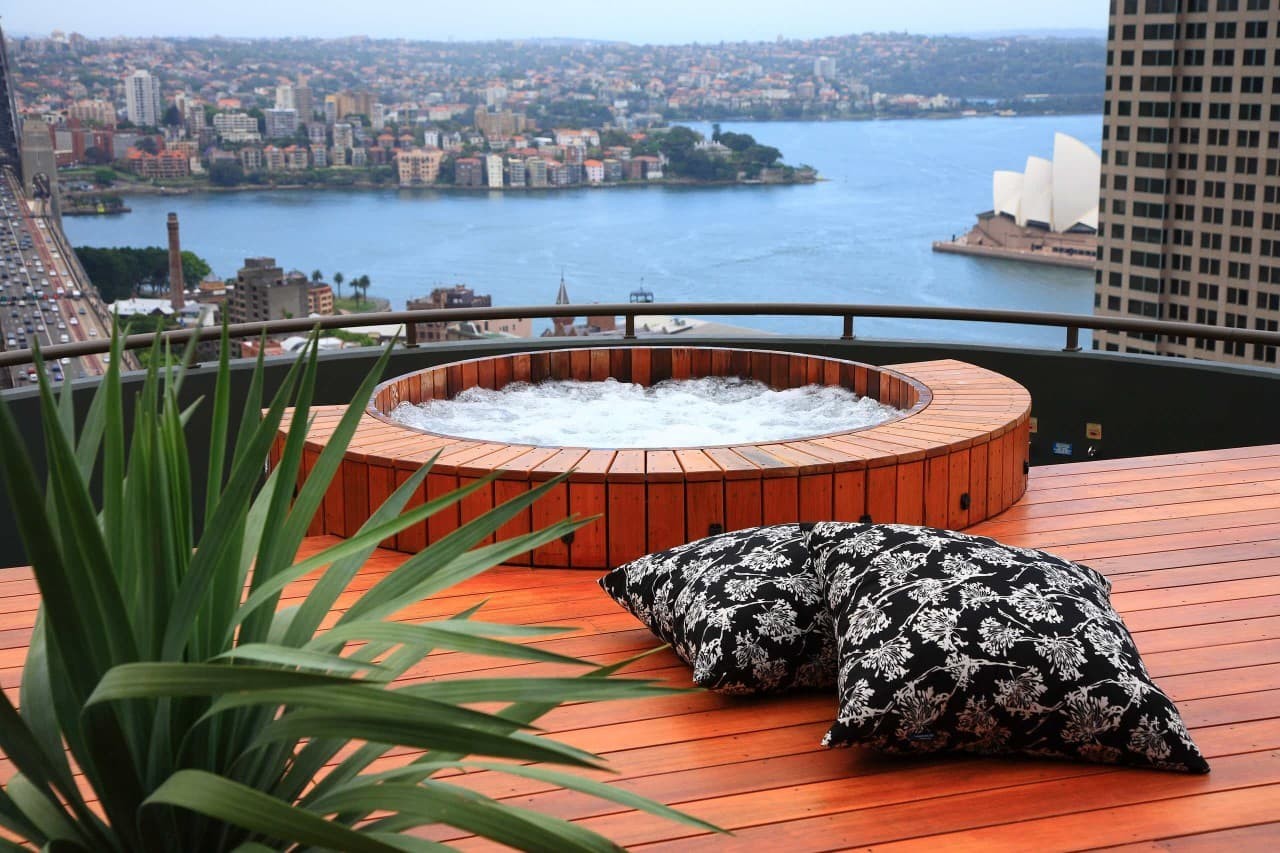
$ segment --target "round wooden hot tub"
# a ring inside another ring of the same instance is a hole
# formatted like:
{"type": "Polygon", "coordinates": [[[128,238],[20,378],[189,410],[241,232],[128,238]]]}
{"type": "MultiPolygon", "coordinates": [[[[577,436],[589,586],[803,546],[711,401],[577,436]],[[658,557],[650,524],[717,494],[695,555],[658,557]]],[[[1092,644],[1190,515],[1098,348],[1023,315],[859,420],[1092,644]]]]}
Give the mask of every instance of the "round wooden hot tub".
{"type": "MultiPolygon", "coordinates": [[[[827,520],[898,522],[962,529],[1003,511],[1021,497],[1026,488],[1030,396],[1022,386],[999,374],[954,360],[877,367],[838,359],[768,351],[698,347],[633,346],[569,349],[488,357],[429,368],[380,384],[310,531],[349,537],[408,474],[439,453],[419,499],[432,499],[498,471],[496,480],[385,545],[413,552],[484,511],[556,475],[572,470],[569,479],[500,531],[500,536],[517,535],[575,514],[602,517],[567,537],[512,562],[536,566],[602,569],[719,531],[774,523],[827,520]],[[758,380],[778,389],[817,383],[841,386],[906,411],[905,416],[868,428],[772,443],[662,449],[610,449],[512,445],[416,430],[391,421],[388,414],[402,403],[449,398],[469,387],[501,388],[509,383],[562,379],[599,380],[609,378],[649,385],[669,378],[735,376],[758,380]]],[[[317,409],[304,452],[303,475],[309,471],[345,407],[317,409]]]]}

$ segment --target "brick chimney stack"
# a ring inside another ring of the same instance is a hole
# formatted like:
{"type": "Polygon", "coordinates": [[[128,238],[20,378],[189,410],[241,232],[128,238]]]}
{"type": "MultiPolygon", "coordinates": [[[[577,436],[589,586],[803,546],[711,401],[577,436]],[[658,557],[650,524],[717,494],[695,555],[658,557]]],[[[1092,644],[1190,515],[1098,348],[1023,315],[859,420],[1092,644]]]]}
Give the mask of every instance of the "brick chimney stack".
{"type": "Polygon", "coordinates": [[[171,293],[171,304],[175,311],[183,309],[185,303],[184,292],[184,283],[179,234],[179,226],[177,214],[170,211],[167,218],[169,261],[169,273],[171,293]]]}

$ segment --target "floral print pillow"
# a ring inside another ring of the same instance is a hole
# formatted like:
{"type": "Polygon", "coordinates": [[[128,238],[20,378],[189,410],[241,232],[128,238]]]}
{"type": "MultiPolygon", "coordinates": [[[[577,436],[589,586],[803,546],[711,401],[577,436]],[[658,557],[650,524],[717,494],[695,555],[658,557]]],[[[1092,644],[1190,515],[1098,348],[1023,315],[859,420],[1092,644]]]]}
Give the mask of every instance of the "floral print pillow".
{"type": "Polygon", "coordinates": [[[1171,700],[1151,681],[1127,628],[1109,602],[1110,583],[1093,569],[1038,551],[1006,546],[991,539],[914,526],[822,523],[814,526],[809,542],[812,562],[834,615],[839,667],[839,713],[823,743],[830,746],[866,744],[888,752],[919,753],[945,751],[1061,757],[1202,773],[1209,769],[1171,700]]]}
{"type": "Polygon", "coordinates": [[[835,660],[832,622],[816,576],[809,570],[805,530],[795,523],[723,533],[637,559],[610,572],[599,581],[607,593],[639,619],[693,668],[693,681],[700,686],[725,693],[742,694],[780,691],[795,687],[829,687],[835,685],[835,660]]]}

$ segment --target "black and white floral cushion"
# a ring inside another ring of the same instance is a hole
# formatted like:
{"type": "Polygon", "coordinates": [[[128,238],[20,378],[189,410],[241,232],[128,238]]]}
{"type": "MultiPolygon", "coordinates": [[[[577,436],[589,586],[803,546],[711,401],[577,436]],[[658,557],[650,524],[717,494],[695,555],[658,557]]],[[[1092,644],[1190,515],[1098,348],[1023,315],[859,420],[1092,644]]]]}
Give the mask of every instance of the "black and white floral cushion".
{"type": "Polygon", "coordinates": [[[832,623],[817,577],[808,569],[807,531],[794,524],[749,529],[720,534],[638,559],[611,571],[599,581],[605,591],[646,625],[693,668],[693,681],[701,687],[728,693],[743,694],[778,691],[796,687],[829,687],[835,684],[835,661],[832,623]]]}
{"type": "Polygon", "coordinates": [[[1172,702],[1150,679],[1124,622],[1109,604],[1110,582],[1093,570],[1040,551],[1009,547],[991,539],[913,526],[822,523],[815,526],[810,538],[811,558],[835,617],[839,664],[839,713],[824,742],[830,746],[865,744],[890,752],[964,751],[991,754],[1017,753],[1199,772],[1209,769],[1172,702]]]}

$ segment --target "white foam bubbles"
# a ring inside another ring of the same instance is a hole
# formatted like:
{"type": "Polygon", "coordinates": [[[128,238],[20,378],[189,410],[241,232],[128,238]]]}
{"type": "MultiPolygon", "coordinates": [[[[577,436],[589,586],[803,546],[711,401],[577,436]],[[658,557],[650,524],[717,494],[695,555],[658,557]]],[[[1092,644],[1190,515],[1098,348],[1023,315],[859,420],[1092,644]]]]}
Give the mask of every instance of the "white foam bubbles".
{"type": "Polygon", "coordinates": [[[433,432],[506,443],[575,447],[654,448],[740,444],[787,440],[871,426],[902,414],[899,410],[839,387],[816,385],[778,391],[758,382],[732,376],[665,381],[649,387],[609,379],[601,382],[549,381],[536,384],[514,383],[496,391],[477,387],[465,390],[451,400],[436,400],[421,404],[402,403],[390,414],[394,422],[433,432]]]}

